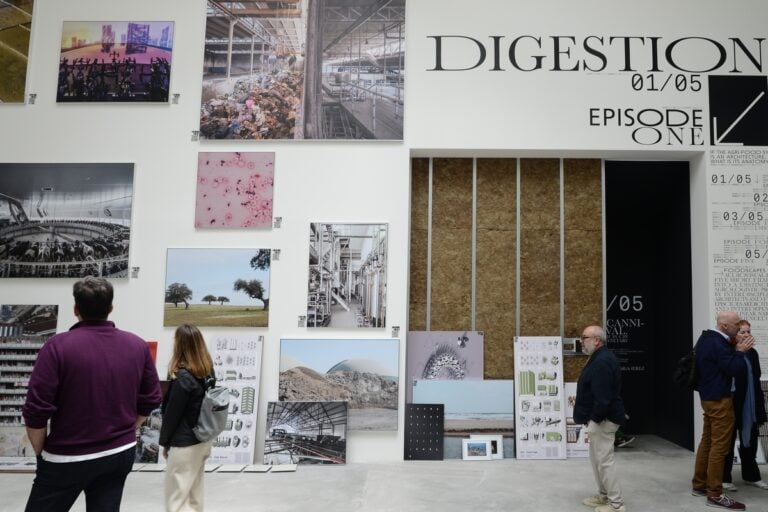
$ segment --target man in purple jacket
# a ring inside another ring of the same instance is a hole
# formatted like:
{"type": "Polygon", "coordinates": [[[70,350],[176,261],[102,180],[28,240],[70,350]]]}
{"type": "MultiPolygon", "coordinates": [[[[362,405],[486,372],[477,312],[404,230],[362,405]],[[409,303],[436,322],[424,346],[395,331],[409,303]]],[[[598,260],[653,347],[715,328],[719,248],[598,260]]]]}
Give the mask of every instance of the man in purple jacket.
{"type": "Polygon", "coordinates": [[[135,428],[163,401],[156,369],[146,342],[134,334],[119,330],[107,318],[112,310],[113,288],[106,279],[87,277],[74,284],[74,314],[79,320],[69,331],[50,338],[40,351],[30,379],[23,415],[28,435],[37,456],[37,471],[26,508],[26,512],[68,511],[81,492],[85,491],[87,511],[119,511],[124,483],[133,463],[136,440],[135,428]],[[50,432],[45,428],[50,419],[50,432]]]}

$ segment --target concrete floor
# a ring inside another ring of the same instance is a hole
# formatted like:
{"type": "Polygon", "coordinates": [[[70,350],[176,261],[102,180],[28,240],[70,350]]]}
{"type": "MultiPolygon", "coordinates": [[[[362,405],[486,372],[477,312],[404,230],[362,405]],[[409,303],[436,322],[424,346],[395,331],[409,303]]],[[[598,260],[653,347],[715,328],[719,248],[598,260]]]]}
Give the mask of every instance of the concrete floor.
{"type": "MultiPolygon", "coordinates": [[[[582,498],[595,493],[591,469],[587,459],[573,459],[562,461],[522,461],[506,459],[499,461],[398,462],[375,464],[351,464],[335,467],[300,467],[296,473],[270,474],[228,474],[210,473],[205,476],[205,500],[207,512],[271,511],[314,511],[331,510],[338,512],[381,511],[414,512],[523,511],[590,512],[581,503],[582,498]]],[[[641,436],[629,447],[617,451],[617,463],[628,512],[680,511],[685,512],[715,510],[705,506],[705,499],[690,496],[690,482],[693,465],[693,453],[651,436],[641,436]]],[[[163,508],[163,473],[131,473],[126,484],[122,511],[161,512],[163,508]]],[[[0,512],[18,512],[22,510],[33,478],[31,474],[0,474],[0,512]]],[[[748,511],[768,512],[768,491],[743,486],[736,470],[734,477],[739,489],[732,497],[747,504],[748,511]]],[[[81,497],[72,510],[85,511],[84,501],[81,497]]],[[[763,465],[763,476],[768,480],[768,469],[763,465]]]]}

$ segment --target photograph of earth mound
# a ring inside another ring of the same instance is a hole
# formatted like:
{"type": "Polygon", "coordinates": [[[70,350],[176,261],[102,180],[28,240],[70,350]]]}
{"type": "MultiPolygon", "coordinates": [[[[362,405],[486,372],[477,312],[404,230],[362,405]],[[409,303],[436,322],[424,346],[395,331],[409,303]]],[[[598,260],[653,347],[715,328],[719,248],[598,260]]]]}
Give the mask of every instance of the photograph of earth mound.
{"type": "Polygon", "coordinates": [[[397,430],[399,381],[398,376],[399,344],[397,339],[356,339],[282,339],[281,344],[281,359],[279,393],[279,401],[325,401],[340,400],[348,402],[349,411],[348,428],[352,430],[397,430]]]}

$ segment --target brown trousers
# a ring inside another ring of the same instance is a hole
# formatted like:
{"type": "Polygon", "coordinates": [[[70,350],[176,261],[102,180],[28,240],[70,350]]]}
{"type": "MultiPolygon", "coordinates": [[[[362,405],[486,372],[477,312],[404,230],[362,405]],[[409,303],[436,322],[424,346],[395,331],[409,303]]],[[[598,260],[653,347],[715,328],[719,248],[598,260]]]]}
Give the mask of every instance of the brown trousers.
{"type": "Polygon", "coordinates": [[[695,462],[695,471],[692,483],[693,489],[706,489],[708,497],[716,497],[722,495],[722,479],[725,460],[728,455],[734,429],[735,421],[732,399],[728,397],[717,400],[701,400],[704,421],[702,437],[697,450],[695,462]]]}

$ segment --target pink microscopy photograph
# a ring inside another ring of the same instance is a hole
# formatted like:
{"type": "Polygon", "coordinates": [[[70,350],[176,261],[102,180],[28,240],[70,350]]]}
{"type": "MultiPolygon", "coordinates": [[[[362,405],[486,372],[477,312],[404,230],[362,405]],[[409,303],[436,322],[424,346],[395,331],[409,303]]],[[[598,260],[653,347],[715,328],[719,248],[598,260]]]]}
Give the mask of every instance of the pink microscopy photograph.
{"type": "Polygon", "coordinates": [[[195,221],[195,228],[239,228],[266,229],[272,227],[274,164],[275,156],[273,152],[200,152],[198,158],[197,191],[195,221]]]}

